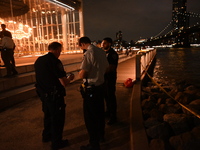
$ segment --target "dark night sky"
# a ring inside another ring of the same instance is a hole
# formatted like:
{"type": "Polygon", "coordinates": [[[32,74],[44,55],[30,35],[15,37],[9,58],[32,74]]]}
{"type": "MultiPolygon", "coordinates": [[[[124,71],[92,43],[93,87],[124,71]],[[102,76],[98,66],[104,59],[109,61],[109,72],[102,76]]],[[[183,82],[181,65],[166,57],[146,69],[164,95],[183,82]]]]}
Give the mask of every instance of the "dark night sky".
{"type": "MultiPolygon", "coordinates": [[[[172,18],[172,0],[83,0],[84,21],[85,33],[86,36],[90,37],[91,40],[101,40],[105,37],[110,37],[115,39],[117,31],[122,31],[123,35],[123,40],[129,41],[132,40],[137,40],[141,37],[142,38],[148,38],[156,35],[166,27],[170,22],[172,18]]],[[[188,3],[187,11],[196,13],[200,13],[200,0],[188,0],[187,5],[188,3]]],[[[198,18],[198,19],[200,23],[200,18],[198,18]]]]}

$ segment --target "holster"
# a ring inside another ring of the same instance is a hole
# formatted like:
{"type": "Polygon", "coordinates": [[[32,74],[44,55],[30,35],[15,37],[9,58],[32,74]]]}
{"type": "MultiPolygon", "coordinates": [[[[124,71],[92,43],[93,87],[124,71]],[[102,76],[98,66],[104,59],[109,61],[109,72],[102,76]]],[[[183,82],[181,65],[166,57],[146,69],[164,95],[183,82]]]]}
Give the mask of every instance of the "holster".
{"type": "Polygon", "coordinates": [[[92,99],[94,97],[95,91],[95,86],[94,85],[90,86],[86,86],[83,84],[81,84],[80,88],[80,92],[82,96],[83,99],[92,99]]]}
{"type": "Polygon", "coordinates": [[[36,84],[35,83],[36,91],[37,95],[41,98],[53,97],[53,100],[56,100],[56,97],[66,96],[66,94],[65,90],[62,89],[58,90],[55,86],[52,91],[46,92],[45,92],[36,84]]]}

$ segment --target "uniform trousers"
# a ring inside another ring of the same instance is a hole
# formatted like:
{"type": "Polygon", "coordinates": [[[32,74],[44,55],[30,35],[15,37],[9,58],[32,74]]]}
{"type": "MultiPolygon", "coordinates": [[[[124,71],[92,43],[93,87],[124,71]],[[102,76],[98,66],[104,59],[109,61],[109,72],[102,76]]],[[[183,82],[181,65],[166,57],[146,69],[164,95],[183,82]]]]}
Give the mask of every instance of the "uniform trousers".
{"type": "Polygon", "coordinates": [[[1,56],[7,71],[7,75],[12,75],[13,72],[14,74],[18,72],[16,71],[15,67],[14,52],[14,50],[12,49],[5,49],[4,51],[4,48],[1,52],[1,56]]]}
{"type": "Polygon", "coordinates": [[[112,73],[114,74],[110,74],[106,76],[105,77],[105,97],[106,107],[106,111],[110,116],[110,118],[115,119],[116,119],[116,117],[117,105],[115,91],[116,93],[116,73],[112,73]]]}
{"type": "Polygon", "coordinates": [[[84,119],[85,123],[89,136],[90,139],[89,140],[90,145],[94,147],[98,147],[101,138],[104,138],[105,126],[104,107],[104,98],[103,93],[104,95],[103,85],[99,86],[96,86],[94,91],[91,97],[88,97],[84,98],[83,106],[84,114],[84,119]]]}
{"type": "Polygon", "coordinates": [[[62,135],[65,121],[65,108],[66,106],[64,102],[64,96],[51,95],[49,96],[41,96],[42,104],[42,109],[44,113],[44,127],[42,137],[43,135],[43,140],[48,140],[48,139],[52,141],[52,146],[57,146],[62,139],[62,135]]]}

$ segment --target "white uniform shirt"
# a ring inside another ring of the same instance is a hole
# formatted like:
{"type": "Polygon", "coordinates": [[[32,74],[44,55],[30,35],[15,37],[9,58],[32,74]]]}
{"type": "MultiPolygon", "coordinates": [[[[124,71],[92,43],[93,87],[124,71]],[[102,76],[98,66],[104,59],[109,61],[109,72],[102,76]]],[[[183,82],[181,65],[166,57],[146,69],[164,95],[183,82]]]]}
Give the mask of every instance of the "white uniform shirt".
{"type": "MultiPolygon", "coordinates": [[[[88,80],[89,85],[93,85],[98,86],[104,83],[104,75],[108,66],[109,65],[106,57],[106,53],[101,49],[97,47],[93,46],[95,45],[90,45],[85,53],[85,55],[82,62],[80,69],[81,69],[85,70],[88,74],[87,80],[88,80]]],[[[84,82],[86,81],[84,78],[84,82]]]]}
{"type": "Polygon", "coordinates": [[[5,36],[2,38],[1,44],[0,42],[0,47],[9,49],[13,49],[15,45],[13,39],[9,37],[5,36]]]}

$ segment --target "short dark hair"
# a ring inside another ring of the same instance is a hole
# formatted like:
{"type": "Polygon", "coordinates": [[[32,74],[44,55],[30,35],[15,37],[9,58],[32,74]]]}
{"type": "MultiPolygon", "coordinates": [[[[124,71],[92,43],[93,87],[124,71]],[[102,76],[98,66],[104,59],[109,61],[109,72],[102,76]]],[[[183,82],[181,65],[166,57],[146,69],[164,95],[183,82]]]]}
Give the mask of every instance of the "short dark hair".
{"type": "Polygon", "coordinates": [[[113,44],[113,42],[111,38],[109,37],[105,37],[107,38],[102,39],[108,42],[109,43],[113,44]]]}
{"type": "Polygon", "coordinates": [[[86,43],[84,44],[89,43],[91,44],[91,41],[88,37],[84,36],[86,37],[81,37],[79,40],[79,46],[81,46],[81,43],[86,43]]]}
{"type": "Polygon", "coordinates": [[[48,50],[56,50],[61,47],[62,47],[62,44],[58,42],[53,42],[48,45],[48,50]]]}
{"type": "Polygon", "coordinates": [[[5,27],[6,29],[6,25],[5,24],[1,24],[1,27],[5,27]]]}

